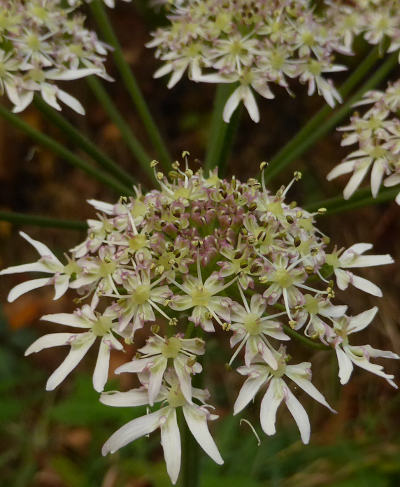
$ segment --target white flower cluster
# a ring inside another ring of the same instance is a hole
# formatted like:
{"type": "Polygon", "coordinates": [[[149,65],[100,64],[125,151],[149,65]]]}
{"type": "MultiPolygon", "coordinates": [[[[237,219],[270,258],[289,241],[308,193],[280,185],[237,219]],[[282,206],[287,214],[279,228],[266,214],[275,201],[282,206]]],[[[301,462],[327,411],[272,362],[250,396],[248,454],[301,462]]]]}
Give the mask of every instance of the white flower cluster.
{"type": "Polygon", "coordinates": [[[372,245],[360,243],[346,249],[328,251],[329,239],[315,227],[315,217],[323,211],[313,214],[283,200],[294,181],[274,194],[253,178],[244,183],[235,179],[221,180],[214,171],[206,177],[201,170],[193,174],[186,163],[183,167],[176,161],[168,178],[154,170],[162,189],[143,194],[138,188],[136,197],[122,197],[115,205],[97,201],[89,201],[98,211],[98,218],[90,221],[86,240],[71,250],[65,265],[45,245],[22,234],[40,253],[39,261],[4,269],[1,274],[40,272],[48,275],[19,284],[11,290],[8,299],[12,301],[28,291],[44,286],[55,286],[55,300],[71,288],[78,293],[83,306],[72,313],[60,313],[43,316],[45,320],[78,330],[43,335],[28,348],[26,355],[54,346],[69,346],[70,350],[65,360],[52,374],[47,383],[48,391],[57,387],[76,366],[96,341],[100,343],[93,378],[94,388],[101,393],[107,381],[110,353],[133,341],[137,330],[146,327],[148,337],[131,361],[118,368],[115,373],[136,373],[141,386],[126,392],[104,392],[100,398],[103,403],[114,407],[148,405],[149,413],[128,423],[113,434],[104,445],[103,454],[114,452],[126,444],[159,428],[168,472],[174,484],[180,471],[181,452],[176,410],[181,409],[188,427],[204,451],[219,464],[224,462],[208,429],[208,421],[218,417],[210,411],[208,392],[192,386],[192,375],[202,373],[201,356],[205,353],[207,335],[220,328],[228,334],[233,352],[229,364],[237,364],[237,372],[246,377],[233,407],[234,414],[240,413],[263,388],[260,412],[261,427],[267,435],[274,435],[277,409],[284,402],[297,423],[303,442],[309,442],[310,424],[307,413],[291,389],[297,386],[321,404],[332,410],[324,397],[311,382],[311,362],[292,363],[285,346],[296,355],[295,337],[318,341],[335,351],[338,362],[340,383],[348,383],[354,364],[384,378],[394,387],[393,377],[371,361],[374,357],[400,358],[392,352],[351,344],[351,335],[366,328],[376,315],[376,307],[353,316],[347,314],[347,305],[333,303],[335,282],[340,290],[347,289],[350,285],[376,296],[383,295],[377,285],[353,273],[354,269],[393,263],[390,255],[365,255],[372,245]]]}
{"type": "Polygon", "coordinates": [[[308,86],[308,95],[316,92],[324,97],[330,107],[341,101],[339,94],[325,74],[345,70],[345,67],[334,63],[335,53],[351,55],[354,37],[362,32],[366,40],[373,44],[380,42],[384,35],[394,38],[390,49],[395,49],[400,37],[400,14],[393,1],[349,2],[326,1],[318,10],[314,6],[314,2],[306,0],[187,0],[178,3],[169,18],[171,23],[168,27],[160,28],[153,33],[154,39],[146,45],[156,48],[156,56],[165,64],[153,75],[157,78],[171,73],[168,87],[172,88],[187,70],[190,79],[198,82],[233,83],[237,85],[225,106],[223,117],[227,123],[239,104],[243,102],[252,120],[258,123],[260,116],[254,92],[268,99],[275,97],[269,85],[277,84],[291,93],[289,85],[291,77],[308,86]]]}
{"type": "Polygon", "coordinates": [[[44,101],[57,110],[61,109],[59,102],[63,102],[78,113],[84,114],[84,109],[79,101],[59,87],[55,82],[77,79],[94,74],[107,78],[103,62],[107,53],[107,46],[98,40],[96,33],[85,28],[85,17],[72,7],[66,8],[61,0],[0,0],[0,94],[6,94],[14,106],[13,112],[22,112],[32,101],[35,93],[40,94],[44,101]]]}
{"type": "MultiPolygon", "coordinates": [[[[345,200],[350,198],[371,169],[371,175],[370,180],[372,195],[376,197],[383,181],[384,186],[389,187],[400,184],[400,121],[399,117],[400,105],[400,79],[396,82],[389,84],[385,92],[376,90],[366,93],[361,101],[355,105],[373,105],[362,115],[356,113],[352,116],[350,124],[338,130],[344,131],[342,146],[357,144],[358,148],[350,154],[328,174],[327,179],[331,180],[342,175],[353,173],[343,192],[345,200]]],[[[400,206],[400,192],[395,199],[400,206]]]]}

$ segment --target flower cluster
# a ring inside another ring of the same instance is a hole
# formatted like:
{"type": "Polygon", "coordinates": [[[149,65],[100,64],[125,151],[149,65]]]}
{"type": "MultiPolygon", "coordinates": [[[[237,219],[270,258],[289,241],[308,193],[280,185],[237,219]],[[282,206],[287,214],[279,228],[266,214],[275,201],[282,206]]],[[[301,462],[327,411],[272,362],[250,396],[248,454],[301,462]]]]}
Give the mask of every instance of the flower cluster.
{"type": "Polygon", "coordinates": [[[94,74],[107,78],[103,64],[108,47],[98,40],[96,33],[85,28],[85,16],[75,12],[73,7],[68,8],[59,0],[0,0],[0,94],[6,94],[14,106],[14,112],[19,112],[25,109],[32,101],[35,93],[40,94],[44,101],[54,108],[60,110],[59,102],[64,103],[77,112],[83,114],[84,109],[78,100],[59,87],[55,82],[76,79],[94,74]]]}
{"type": "Polygon", "coordinates": [[[289,79],[295,78],[307,86],[309,96],[316,92],[323,96],[330,107],[342,99],[327,75],[347,68],[334,63],[335,53],[351,55],[354,37],[363,31],[366,40],[373,44],[379,43],[385,34],[393,38],[391,49],[395,49],[400,39],[399,12],[393,1],[373,2],[325,2],[318,10],[310,0],[187,0],[175,5],[173,12],[169,17],[171,24],[153,32],[154,39],[146,45],[157,48],[156,55],[164,64],[155,72],[155,78],[171,74],[168,87],[172,88],[187,70],[189,78],[195,81],[218,83],[234,83],[235,87],[226,103],[223,118],[227,123],[239,104],[243,102],[252,120],[258,122],[260,118],[254,92],[268,99],[275,97],[269,85],[278,84],[290,93],[289,79]]]}
{"type": "MultiPolygon", "coordinates": [[[[389,187],[400,184],[400,121],[398,115],[400,108],[400,79],[396,83],[389,84],[385,92],[376,90],[366,93],[361,101],[356,105],[373,105],[362,115],[356,113],[352,116],[350,125],[338,129],[344,131],[342,146],[357,144],[358,148],[350,154],[328,174],[327,178],[330,180],[345,174],[353,173],[344,190],[344,198],[347,199],[351,197],[371,169],[371,177],[370,181],[372,194],[376,198],[383,180],[384,186],[389,187]]],[[[400,192],[396,198],[396,202],[400,205],[400,192]]]]}
{"type": "Polygon", "coordinates": [[[392,263],[391,256],[365,254],[372,246],[361,242],[349,248],[328,250],[329,239],[316,228],[315,219],[324,212],[310,213],[293,204],[284,203],[287,192],[300,174],[296,173],[291,183],[274,194],[266,189],[263,177],[242,182],[233,177],[229,180],[219,178],[216,172],[194,171],[176,161],[168,178],[152,163],[161,188],[144,194],[136,187],[136,197],[123,197],[115,204],[92,200],[88,202],[98,210],[98,218],[88,221],[89,228],[86,240],[71,250],[64,264],[45,245],[22,234],[42,256],[37,262],[4,269],[1,273],[40,272],[48,275],[16,285],[9,294],[10,302],[29,290],[45,286],[55,286],[55,300],[71,288],[78,292],[82,307],[71,313],[60,313],[43,316],[44,320],[77,329],[42,336],[29,347],[26,354],[55,346],[70,346],[69,354],[48,380],[46,389],[54,389],[72,370],[95,343],[100,342],[93,378],[94,388],[101,393],[107,380],[110,352],[136,340],[136,331],[145,328],[148,337],[129,362],[119,367],[115,373],[136,373],[141,386],[125,392],[103,392],[100,401],[112,407],[148,405],[149,413],[128,423],[112,435],[103,447],[103,454],[114,452],[128,443],[159,428],[169,475],[174,484],[178,477],[181,457],[177,410],[181,408],[188,427],[204,451],[219,464],[224,463],[208,428],[208,421],[218,417],[210,411],[208,391],[192,386],[193,375],[202,373],[201,358],[205,354],[207,334],[228,335],[233,352],[229,362],[245,379],[233,408],[236,415],[251,402],[260,389],[264,390],[260,410],[261,427],[267,435],[274,435],[277,408],[284,402],[297,424],[304,444],[310,440],[310,424],[307,414],[292,390],[294,384],[332,411],[325,398],[311,382],[311,362],[292,363],[285,347],[293,347],[289,354],[295,355],[294,338],[319,341],[337,354],[340,383],[348,383],[354,364],[384,378],[394,387],[393,377],[370,360],[375,357],[400,358],[394,353],[351,344],[350,335],[367,327],[377,312],[376,307],[354,316],[347,314],[347,305],[334,303],[335,285],[342,290],[352,286],[379,297],[382,291],[373,283],[354,273],[354,269],[392,263]]]}

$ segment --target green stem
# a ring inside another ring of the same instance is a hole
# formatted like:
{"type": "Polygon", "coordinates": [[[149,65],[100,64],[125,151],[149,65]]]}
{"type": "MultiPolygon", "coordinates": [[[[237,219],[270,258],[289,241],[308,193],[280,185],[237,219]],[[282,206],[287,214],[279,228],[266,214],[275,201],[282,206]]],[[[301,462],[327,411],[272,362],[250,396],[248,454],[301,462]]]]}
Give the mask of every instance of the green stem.
{"type": "Polygon", "coordinates": [[[110,158],[105,154],[93,143],[61,115],[51,107],[40,97],[35,97],[35,105],[45,117],[53,123],[77,145],[89,155],[96,162],[123,183],[128,186],[135,184],[134,178],[120,167],[110,158]]]}
{"type": "Polygon", "coordinates": [[[228,158],[235,131],[235,124],[237,128],[239,117],[239,109],[237,109],[233,115],[230,123],[225,123],[222,116],[224,107],[227,100],[237,86],[233,84],[222,83],[217,85],[211,122],[209,139],[205,159],[204,169],[209,170],[217,167],[224,173],[227,158],[228,158]]]}
{"type": "MultiPolygon", "coordinates": [[[[358,101],[366,91],[371,89],[384,79],[387,75],[395,66],[398,60],[398,53],[392,53],[382,65],[354,95],[343,105],[329,117],[333,110],[327,105],[320,110],[276,156],[274,156],[266,170],[266,177],[270,180],[280,172],[288,165],[301,155],[319,139],[325,135],[341,121],[352,110],[354,103],[358,101]]],[[[339,91],[344,98],[364,77],[376,62],[379,56],[380,48],[378,45],[363,62],[359,66],[344,84],[339,91]]]]}
{"type": "Polygon", "coordinates": [[[326,208],[329,215],[362,207],[387,202],[393,200],[400,191],[400,188],[398,187],[384,189],[378,194],[376,198],[371,197],[370,188],[365,188],[358,191],[348,200],[346,200],[340,196],[334,197],[326,200],[315,202],[305,206],[305,210],[313,212],[321,208],[326,208]]]}
{"type": "Polygon", "coordinates": [[[180,475],[180,487],[199,487],[199,461],[200,453],[198,445],[195,439],[189,429],[183,417],[181,417],[180,426],[180,430],[183,432],[182,437],[182,448],[183,456],[182,467],[180,475]]]}
{"type": "Polygon", "coordinates": [[[318,342],[314,342],[314,341],[297,332],[287,325],[283,325],[283,327],[285,331],[288,335],[302,343],[310,348],[327,351],[332,350],[331,347],[329,347],[323,344],[318,342]]]}
{"type": "Polygon", "coordinates": [[[113,55],[115,64],[119,72],[127,90],[135,106],[152,143],[158,154],[162,163],[168,168],[171,158],[163,141],[160,133],[153,119],[146,102],[129,65],[125,58],[120,44],[105,10],[102,0],[94,0],[89,3],[93,15],[100,29],[105,41],[113,47],[113,55]]]}
{"type": "Polygon", "coordinates": [[[30,225],[42,227],[59,228],[71,230],[86,230],[88,226],[87,226],[86,222],[81,221],[65,220],[41,216],[33,215],[11,212],[4,211],[0,211],[0,221],[6,221],[14,224],[21,225],[30,225]]]}
{"type": "Polygon", "coordinates": [[[77,167],[101,182],[107,185],[113,189],[120,195],[132,194],[132,192],[119,182],[107,174],[96,168],[67,149],[62,145],[53,139],[37,130],[17,116],[8,111],[4,106],[0,105],[0,115],[8,122],[12,125],[26,134],[39,144],[47,148],[74,166],[77,167]]]}
{"type": "Polygon", "coordinates": [[[132,132],[131,129],[124,119],[108,94],[98,79],[93,76],[87,78],[87,81],[91,89],[112,121],[113,121],[118,128],[123,138],[129,149],[147,175],[154,181],[154,174],[150,167],[150,163],[151,159],[146,152],[144,148],[132,132]]]}

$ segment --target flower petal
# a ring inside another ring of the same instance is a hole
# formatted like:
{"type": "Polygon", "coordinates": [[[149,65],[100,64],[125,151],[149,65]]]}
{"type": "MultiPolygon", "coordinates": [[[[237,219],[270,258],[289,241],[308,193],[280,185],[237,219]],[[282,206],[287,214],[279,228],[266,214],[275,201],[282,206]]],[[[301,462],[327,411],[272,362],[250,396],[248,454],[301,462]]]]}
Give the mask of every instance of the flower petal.
{"type": "Polygon", "coordinates": [[[106,405],[116,407],[129,407],[147,405],[148,403],[148,392],[146,388],[137,388],[125,392],[113,391],[103,392],[100,397],[100,402],[106,405]]]}
{"type": "Polygon", "coordinates": [[[78,345],[75,345],[72,343],[70,352],[65,359],[61,364],[51,375],[48,380],[46,384],[46,391],[54,390],[79,363],[93,344],[96,339],[96,335],[89,336],[88,332],[88,338],[86,343],[82,343],[78,345]]]}
{"type": "Polygon", "coordinates": [[[378,307],[374,307],[359,314],[350,318],[349,328],[348,326],[347,334],[352,334],[350,333],[358,332],[364,329],[371,323],[375,316],[378,310],[378,307]]]}
{"type": "Polygon", "coordinates": [[[309,419],[307,413],[304,408],[298,400],[293,394],[287,386],[285,388],[285,400],[286,404],[296,423],[298,427],[300,432],[301,438],[304,444],[308,444],[310,437],[310,424],[309,419]]]}
{"type": "Polygon", "coordinates": [[[25,356],[29,355],[33,353],[36,353],[44,349],[58,346],[69,345],[69,341],[73,337],[77,335],[74,333],[54,333],[48,334],[43,336],[39,338],[31,344],[25,352],[25,356]]]}
{"type": "Polygon", "coordinates": [[[264,432],[268,435],[274,435],[276,432],[275,424],[276,420],[276,416],[277,410],[283,399],[282,385],[283,381],[280,379],[273,378],[262,400],[260,408],[260,420],[261,426],[264,432]]]}
{"type": "Polygon", "coordinates": [[[47,285],[52,284],[52,279],[47,277],[46,278],[42,278],[26,281],[18,285],[11,289],[7,298],[9,302],[13,302],[22,295],[30,291],[47,285]]]}
{"type": "Polygon", "coordinates": [[[267,374],[256,377],[249,377],[243,384],[240,390],[237,398],[234,405],[234,415],[235,415],[242,411],[255,396],[259,390],[262,385],[266,382],[268,376],[267,374]]]}
{"type": "Polygon", "coordinates": [[[189,405],[185,405],[183,408],[183,413],[187,424],[193,436],[201,447],[217,464],[223,464],[224,462],[212,437],[208,429],[207,420],[207,413],[206,413],[198,407],[189,405]]]}
{"type": "Polygon", "coordinates": [[[93,383],[94,389],[98,392],[102,392],[107,381],[108,377],[109,364],[110,356],[110,348],[104,338],[101,340],[97,359],[95,369],[93,375],[93,383]]]}
{"type": "Polygon", "coordinates": [[[85,322],[82,318],[78,316],[74,313],[57,313],[53,314],[50,314],[42,316],[41,320],[49,321],[50,322],[68,326],[80,328],[89,328],[92,326],[85,322]]]}
{"type": "Polygon", "coordinates": [[[340,383],[343,385],[349,381],[351,374],[353,370],[353,366],[352,362],[345,352],[338,346],[335,349],[337,356],[339,368],[339,373],[340,383]]]}
{"type": "Polygon", "coordinates": [[[179,474],[181,462],[181,443],[179,430],[177,421],[176,410],[175,408],[171,408],[168,414],[166,421],[161,426],[161,442],[163,449],[168,474],[171,480],[172,484],[176,483],[179,474]]]}
{"type": "Polygon", "coordinates": [[[126,445],[145,435],[149,434],[154,431],[159,427],[161,418],[166,412],[168,408],[162,408],[162,409],[135,419],[129,422],[116,431],[105,443],[102,448],[102,455],[104,456],[109,453],[114,453],[121,448],[126,445]]]}

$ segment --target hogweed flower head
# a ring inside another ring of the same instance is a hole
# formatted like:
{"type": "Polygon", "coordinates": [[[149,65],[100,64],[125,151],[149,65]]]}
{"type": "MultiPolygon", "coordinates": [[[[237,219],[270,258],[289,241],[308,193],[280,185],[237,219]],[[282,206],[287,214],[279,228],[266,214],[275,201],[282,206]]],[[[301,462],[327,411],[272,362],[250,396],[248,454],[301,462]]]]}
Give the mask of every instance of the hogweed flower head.
{"type": "Polygon", "coordinates": [[[95,32],[89,30],[84,26],[85,18],[81,13],[75,12],[75,7],[67,7],[59,0],[0,0],[0,37],[2,41],[0,49],[0,94],[6,93],[14,107],[13,112],[22,112],[32,101],[35,93],[39,94],[45,102],[57,110],[61,110],[60,101],[82,115],[85,110],[79,101],[60,87],[57,82],[76,79],[95,74],[110,80],[105,71],[104,62],[108,47],[99,40],[95,32]]]}
{"type": "MultiPolygon", "coordinates": [[[[377,196],[383,181],[384,186],[389,187],[400,184],[400,120],[398,116],[400,108],[400,79],[394,83],[390,83],[384,92],[377,90],[367,92],[357,106],[372,105],[363,115],[356,113],[352,116],[350,124],[339,129],[344,132],[342,146],[358,144],[358,148],[346,156],[344,160],[329,172],[327,178],[331,180],[345,174],[352,174],[343,192],[345,200],[350,198],[370,171],[371,190],[373,197],[377,196]]],[[[396,198],[396,202],[400,205],[400,192],[396,198]]]]}
{"type": "Polygon", "coordinates": [[[260,117],[255,93],[267,99],[275,98],[270,85],[278,85],[290,92],[290,80],[295,78],[307,86],[309,95],[317,93],[325,98],[326,102],[332,107],[342,99],[328,75],[347,68],[335,63],[335,53],[351,55],[354,37],[362,32],[366,40],[372,44],[381,42],[384,34],[391,39],[390,49],[394,50],[400,38],[399,13],[393,1],[371,2],[371,6],[356,2],[323,2],[317,10],[310,0],[295,1],[277,0],[188,0],[177,3],[169,16],[170,25],[156,30],[147,46],[156,48],[156,55],[164,64],[153,74],[156,78],[170,74],[168,87],[172,88],[187,71],[190,79],[197,82],[232,83],[234,87],[224,109],[223,118],[227,122],[239,104],[243,102],[252,120],[258,122],[260,117]]]}
{"type": "Polygon", "coordinates": [[[136,342],[138,328],[147,334],[144,345],[140,342],[135,356],[115,372],[137,374],[141,387],[125,392],[104,393],[100,401],[111,406],[149,405],[149,413],[120,428],[104,445],[103,454],[113,452],[139,437],[160,429],[168,473],[175,483],[180,469],[180,440],[175,411],[181,407],[189,428],[203,449],[219,464],[222,458],[208,430],[207,421],[217,417],[209,412],[207,392],[193,387],[192,377],[203,372],[201,363],[209,334],[230,337],[231,352],[225,347],[228,365],[247,377],[234,406],[234,413],[241,411],[261,389],[265,391],[260,413],[261,425],[267,435],[275,434],[276,411],[283,401],[295,419],[304,442],[309,442],[310,425],[307,413],[290,388],[290,380],[323,405],[331,409],[324,397],[311,382],[311,366],[308,362],[292,365],[285,346],[292,346],[292,334],[304,334],[306,338],[319,341],[337,353],[340,382],[346,383],[354,364],[384,378],[394,387],[393,377],[370,360],[375,357],[400,358],[394,353],[349,344],[349,336],[369,325],[376,313],[376,308],[354,316],[347,316],[347,305],[335,303],[335,279],[340,290],[351,285],[378,297],[382,293],[376,285],[353,273],[353,269],[392,263],[391,256],[366,254],[371,244],[356,244],[346,250],[328,247],[330,240],[315,225],[323,210],[313,213],[284,201],[291,186],[301,175],[296,173],[291,183],[272,194],[265,185],[263,169],[260,181],[252,178],[245,182],[219,178],[215,170],[205,175],[201,169],[195,173],[189,168],[185,151],[183,163],[175,162],[168,177],[158,171],[156,160],[151,163],[161,188],[144,193],[136,187],[136,197],[122,197],[114,204],[90,200],[98,213],[97,219],[90,220],[87,238],[70,251],[65,265],[44,245],[22,234],[42,255],[38,262],[7,268],[0,273],[41,272],[51,275],[20,284],[9,293],[10,300],[32,289],[54,284],[57,298],[68,288],[77,292],[81,306],[73,313],[46,314],[45,320],[80,330],[44,335],[28,348],[27,354],[53,346],[70,345],[70,354],[50,378],[46,388],[53,389],[69,374],[96,341],[101,341],[93,378],[95,390],[102,391],[107,379],[110,352],[136,342]]]}

